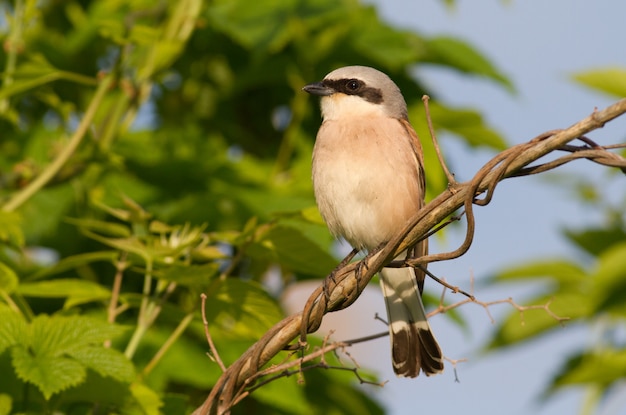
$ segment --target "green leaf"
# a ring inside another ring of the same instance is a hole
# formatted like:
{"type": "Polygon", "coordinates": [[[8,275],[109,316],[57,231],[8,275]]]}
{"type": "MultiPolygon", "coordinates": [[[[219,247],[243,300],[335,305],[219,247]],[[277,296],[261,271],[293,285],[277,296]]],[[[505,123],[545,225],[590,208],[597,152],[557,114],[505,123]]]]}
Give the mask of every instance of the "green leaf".
{"type": "MultiPolygon", "coordinates": [[[[368,396],[367,389],[350,387],[354,381],[354,374],[349,371],[333,370],[320,370],[326,365],[333,367],[348,367],[353,364],[347,359],[343,360],[343,352],[325,354],[324,360],[318,359],[302,365],[306,367],[313,367],[318,364],[322,363],[321,367],[306,370],[296,375],[275,380],[254,391],[253,398],[266,404],[277,412],[288,414],[314,413],[319,414],[349,414],[353,415],[368,414],[384,414],[383,410],[378,403],[368,396]],[[303,382],[298,381],[298,375],[302,376],[303,382]]],[[[315,336],[311,336],[307,338],[312,349],[316,350],[324,344],[323,340],[315,336]]],[[[377,378],[360,367],[359,373],[362,378],[369,381],[375,382],[377,378]]],[[[285,363],[284,356],[279,355],[272,363],[285,363]]],[[[291,356],[292,360],[297,357],[291,356]]]]}
{"type": "Polygon", "coordinates": [[[16,344],[25,344],[28,340],[28,326],[22,316],[11,310],[7,309],[0,309],[0,355],[8,348],[16,344]]]}
{"type": "Polygon", "coordinates": [[[140,238],[133,236],[126,238],[108,238],[89,231],[85,231],[86,236],[112,248],[120,250],[120,251],[134,254],[140,257],[145,261],[154,260],[155,251],[147,246],[140,238]]]}
{"type": "MultiPolygon", "coordinates": [[[[151,387],[161,391],[170,381],[180,385],[185,385],[204,390],[210,389],[221,373],[218,365],[207,356],[208,348],[203,324],[198,319],[188,327],[188,336],[181,336],[171,347],[151,373],[149,378],[151,387]]],[[[224,334],[219,325],[211,324],[210,329],[217,348],[221,357],[227,365],[236,360],[251,345],[251,340],[247,338],[243,341],[234,340],[232,331],[224,334]]],[[[171,329],[167,326],[153,327],[146,335],[140,347],[150,351],[146,356],[151,355],[158,350],[171,335],[171,329]]],[[[209,319],[215,317],[209,314],[209,319]]]]}
{"type": "Polygon", "coordinates": [[[17,375],[22,381],[31,383],[38,387],[47,400],[54,394],[81,383],[85,379],[86,371],[84,367],[74,360],[64,357],[35,354],[32,354],[24,347],[20,345],[12,348],[11,353],[12,361],[17,375]]]}
{"type": "MultiPolygon", "coordinates": [[[[75,405],[84,403],[91,404],[97,402],[103,413],[134,414],[130,411],[119,410],[125,403],[135,402],[130,393],[128,383],[121,383],[109,377],[103,377],[94,371],[88,369],[86,378],[84,382],[64,392],[60,397],[63,401],[70,402],[75,405]],[[107,412],[107,406],[111,408],[107,412]],[[116,412],[113,408],[117,409],[116,412]]],[[[133,412],[138,415],[141,413],[133,412]]]]}
{"type": "Polygon", "coordinates": [[[17,275],[11,268],[4,264],[5,263],[0,262],[0,290],[7,294],[11,294],[19,284],[19,279],[17,275]]]}
{"type": "Polygon", "coordinates": [[[565,259],[538,261],[503,270],[490,279],[497,282],[522,281],[526,281],[536,279],[543,279],[550,278],[555,281],[558,281],[561,287],[566,290],[569,288],[575,291],[579,289],[581,283],[588,279],[586,271],[577,264],[565,259]]]}
{"type": "Polygon", "coordinates": [[[592,281],[587,272],[578,265],[568,260],[551,260],[539,261],[503,270],[489,280],[492,282],[510,282],[521,281],[527,283],[537,280],[551,282],[542,294],[525,303],[535,306],[540,306],[536,309],[523,311],[513,310],[502,324],[498,327],[489,347],[494,348],[508,346],[526,341],[559,327],[557,320],[547,310],[540,307],[549,304],[550,311],[559,317],[573,320],[586,318],[592,315],[596,300],[590,295],[589,285],[592,281]]]}
{"type": "Polygon", "coordinates": [[[294,1],[257,0],[253,2],[223,1],[213,2],[209,8],[208,13],[211,25],[230,36],[237,42],[250,50],[263,51],[279,51],[290,39],[289,25],[285,22],[294,11],[294,1]],[[283,24],[276,24],[279,20],[283,24]]]}
{"type": "Polygon", "coordinates": [[[63,308],[67,309],[80,304],[97,301],[101,301],[109,299],[111,295],[110,290],[96,283],[87,280],[73,279],[57,279],[55,280],[23,283],[18,288],[17,292],[22,295],[29,297],[50,298],[67,298],[63,308]]]}
{"type": "Polygon", "coordinates": [[[598,69],[575,73],[572,77],[574,80],[584,85],[593,89],[616,97],[617,98],[622,98],[626,96],[626,68],[613,67],[604,68],[598,69]]]}
{"type": "Polygon", "coordinates": [[[250,338],[258,338],[283,317],[282,311],[276,301],[268,295],[266,291],[257,283],[253,281],[244,281],[237,279],[230,278],[221,282],[215,292],[208,297],[206,305],[207,318],[211,321],[217,321],[221,326],[230,331],[233,335],[246,336],[250,338]]]}
{"type": "Polygon", "coordinates": [[[594,256],[598,256],[603,252],[607,250],[612,246],[626,240],[626,230],[617,226],[607,228],[588,228],[580,231],[570,230],[565,230],[565,235],[579,247],[594,256]]]}
{"type": "MultiPolygon", "coordinates": [[[[351,386],[354,381],[354,376],[351,372],[334,370],[325,371],[317,370],[311,370],[306,372],[305,378],[307,385],[306,391],[308,400],[310,405],[315,408],[314,412],[322,414],[334,414],[357,415],[363,414],[380,415],[385,413],[382,407],[367,393],[367,389],[361,388],[355,388],[351,386]],[[324,397],[320,400],[320,395],[324,397]]],[[[364,377],[369,380],[373,380],[371,376],[364,377]]],[[[339,366],[343,364],[339,363],[334,366],[339,366]]]]}
{"type": "MultiPolygon", "coordinates": [[[[497,329],[488,347],[490,349],[501,348],[514,345],[534,339],[538,336],[562,327],[553,316],[548,313],[544,308],[522,311],[514,310],[497,329]]],[[[554,295],[543,296],[532,299],[526,304],[541,306],[548,304],[550,309],[556,316],[573,320],[589,317],[593,310],[593,303],[587,293],[570,293],[562,292],[554,295]]]]}
{"type": "Polygon", "coordinates": [[[24,235],[21,226],[21,215],[16,212],[8,212],[0,209],[0,241],[15,247],[22,247],[24,244],[24,235]]]}
{"type": "Polygon", "coordinates": [[[620,243],[610,248],[599,256],[595,271],[592,273],[593,283],[593,289],[591,293],[593,299],[597,304],[597,312],[610,312],[622,317],[626,311],[626,305],[624,301],[626,297],[626,280],[624,277],[626,274],[626,243],[620,243]]]}
{"type": "Polygon", "coordinates": [[[10,395],[6,394],[2,393],[4,394],[0,394],[0,415],[10,415],[12,412],[12,399],[10,395]]]}
{"type": "Polygon", "coordinates": [[[415,62],[420,56],[424,48],[423,40],[411,32],[406,31],[402,31],[382,23],[375,8],[373,7],[367,7],[354,12],[351,17],[355,23],[352,35],[354,47],[365,56],[386,67],[393,68],[399,68],[405,65],[415,62]],[[362,29],[367,26],[367,30],[362,29]]]}
{"type": "Polygon", "coordinates": [[[273,258],[282,265],[296,272],[319,277],[327,275],[337,265],[338,261],[299,231],[293,228],[279,225],[273,227],[263,234],[260,240],[255,244],[249,247],[248,252],[251,256],[261,259],[273,258]]]}
{"type": "Polygon", "coordinates": [[[128,226],[117,223],[91,219],[85,219],[67,218],[66,221],[88,231],[94,232],[108,236],[124,238],[130,237],[132,233],[128,226]]]}
{"type": "Polygon", "coordinates": [[[314,224],[326,226],[326,225],[320,213],[318,207],[312,206],[301,210],[300,213],[303,219],[309,222],[314,224]]]}
{"type": "Polygon", "coordinates": [[[552,387],[561,387],[575,385],[595,385],[604,388],[615,382],[623,379],[626,372],[626,350],[604,350],[602,351],[594,351],[590,353],[583,353],[569,358],[552,381],[552,387]]]}
{"type": "MultiPolygon", "coordinates": [[[[485,123],[484,119],[478,111],[467,108],[455,108],[444,105],[438,102],[430,101],[429,105],[431,116],[435,127],[449,132],[463,138],[465,143],[473,147],[486,147],[497,150],[504,150],[508,145],[500,133],[485,123]]],[[[426,116],[422,105],[417,105],[409,108],[411,120],[424,120],[426,116]]],[[[423,140],[429,135],[421,134],[423,140]]]]}
{"type": "Polygon", "coordinates": [[[41,54],[33,54],[29,56],[32,59],[18,66],[15,75],[16,78],[12,84],[8,86],[3,86],[0,90],[0,100],[34,89],[58,80],[66,80],[82,84],[95,85],[95,79],[78,74],[59,70],[50,65],[41,54]]]}
{"type": "Polygon", "coordinates": [[[219,264],[215,263],[206,264],[197,266],[173,266],[169,267],[164,270],[156,271],[154,274],[155,277],[187,286],[206,286],[219,272],[219,264]]]}
{"type": "Polygon", "coordinates": [[[514,92],[514,88],[509,79],[505,76],[486,58],[474,48],[467,43],[457,38],[442,36],[440,37],[435,37],[425,40],[425,44],[426,52],[423,61],[446,66],[462,72],[486,77],[499,83],[511,92],[514,92]]]}
{"type": "Polygon", "coordinates": [[[294,376],[276,380],[265,385],[254,392],[253,397],[257,400],[279,410],[283,413],[290,414],[302,414],[311,413],[311,404],[306,397],[306,390],[296,380],[294,376]]]}
{"type": "Polygon", "coordinates": [[[130,383],[135,376],[133,364],[123,354],[116,350],[102,347],[87,347],[71,351],[71,356],[79,362],[95,371],[105,377],[110,377],[121,382],[130,383]]]}
{"type": "Polygon", "coordinates": [[[163,404],[158,394],[143,383],[135,382],[130,385],[130,392],[140,407],[146,415],[160,415],[159,409],[163,404]]]}
{"type": "Polygon", "coordinates": [[[79,316],[68,317],[39,315],[33,321],[23,337],[23,341],[11,348],[12,363],[18,377],[25,382],[34,384],[42,393],[46,399],[59,392],[83,382],[86,376],[86,369],[90,368],[99,373],[125,382],[132,378],[132,365],[120,351],[104,348],[103,342],[120,334],[121,328],[97,319],[79,316]]]}
{"type": "Polygon", "coordinates": [[[97,251],[78,254],[63,258],[50,267],[46,267],[38,271],[33,274],[29,275],[28,280],[31,281],[40,279],[87,265],[95,262],[102,261],[113,263],[118,259],[119,255],[118,251],[97,251]]]}

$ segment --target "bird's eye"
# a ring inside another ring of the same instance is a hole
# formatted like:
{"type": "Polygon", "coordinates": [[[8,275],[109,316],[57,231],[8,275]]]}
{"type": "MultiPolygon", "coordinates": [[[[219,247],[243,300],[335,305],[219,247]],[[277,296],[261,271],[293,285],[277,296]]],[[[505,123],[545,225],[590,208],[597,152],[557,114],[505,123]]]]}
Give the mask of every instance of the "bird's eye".
{"type": "Polygon", "coordinates": [[[358,80],[352,79],[347,81],[346,86],[348,90],[355,91],[360,88],[360,83],[358,80]]]}

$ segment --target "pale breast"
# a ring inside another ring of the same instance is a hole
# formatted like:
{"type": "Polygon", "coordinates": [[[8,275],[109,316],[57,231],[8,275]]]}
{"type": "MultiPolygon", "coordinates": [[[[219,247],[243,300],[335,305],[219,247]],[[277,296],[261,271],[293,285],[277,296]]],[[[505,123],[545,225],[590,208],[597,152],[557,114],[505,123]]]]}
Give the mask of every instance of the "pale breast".
{"type": "Polygon", "coordinates": [[[422,205],[423,194],[417,161],[409,136],[398,120],[379,117],[353,118],[348,122],[334,120],[324,122],[319,130],[313,153],[313,179],[315,195],[320,212],[334,235],[343,237],[354,247],[371,249],[390,239],[392,235],[400,230],[422,205]]]}

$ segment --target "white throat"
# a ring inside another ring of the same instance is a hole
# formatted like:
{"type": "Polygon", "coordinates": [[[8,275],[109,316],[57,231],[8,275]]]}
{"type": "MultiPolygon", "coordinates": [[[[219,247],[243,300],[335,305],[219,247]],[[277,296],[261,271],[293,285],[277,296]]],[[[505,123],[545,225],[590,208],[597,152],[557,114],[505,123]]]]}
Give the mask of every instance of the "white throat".
{"type": "Polygon", "coordinates": [[[324,120],[347,120],[352,117],[375,116],[386,116],[383,105],[369,102],[358,96],[337,93],[330,96],[321,97],[321,112],[324,120]]]}

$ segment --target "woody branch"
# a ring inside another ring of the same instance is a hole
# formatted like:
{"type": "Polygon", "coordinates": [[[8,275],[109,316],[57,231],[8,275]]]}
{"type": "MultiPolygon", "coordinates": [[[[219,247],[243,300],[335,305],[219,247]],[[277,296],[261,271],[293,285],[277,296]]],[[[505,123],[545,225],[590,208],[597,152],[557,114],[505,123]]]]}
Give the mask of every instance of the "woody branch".
{"type": "Polygon", "coordinates": [[[605,148],[592,143],[583,136],[626,112],[626,98],[614,104],[589,116],[568,128],[543,134],[528,142],[513,147],[502,152],[481,168],[471,181],[452,185],[418,212],[399,234],[377,251],[358,262],[344,265],[312,293],[303,311],[285,318],[274,326],[223,373],[204,402],[193,414],[226,414],[245,392],[258,378],[263,366],[281,351],[303,345],[306,334],[317,331],[325,313],[347,307],[355,301],[375,273],[388,264],[401,252],[412,246],[463,206],[468,221],[465,242],[452,252],[434,254],[408,260],[395,266],[418,266],[433,262],[452,259],[463,255],[470,247],[473,237],[474,222],[473,205],[486,205],[491,199],[497,184],[506,178],[539,173],[579,158],[584,158],[606,166],[619,168],[626,172],[626,160],[605,148]],[[542,165],[527,167],[546,155],[560,150],[568,152],[564,157],[542,165]],[[573,146],[569,143],[580,138],[585,146],[573,146]],[[291,345],[299,337],[299,344],[291,345]]]}

